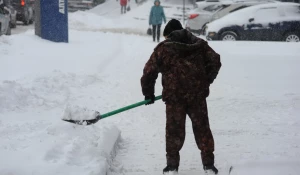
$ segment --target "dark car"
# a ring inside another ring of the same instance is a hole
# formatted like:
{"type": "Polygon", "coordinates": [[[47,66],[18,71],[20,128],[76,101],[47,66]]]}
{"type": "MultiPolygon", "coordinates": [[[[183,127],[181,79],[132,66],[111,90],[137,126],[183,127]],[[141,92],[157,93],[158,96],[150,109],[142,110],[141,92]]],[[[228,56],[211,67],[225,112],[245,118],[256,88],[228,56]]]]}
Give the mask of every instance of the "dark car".
{"type": "Polygon", "coordinates": [[[17,19],[18,21],[22,21],[24,24],[25,25],[32,24],[34,20],[34,12],[32,2],[29,0],[12,0],[11,5],[16,9],[17,13],[17,19]]]}
{"type": "Polygon", "coordinates": [[[205,30],[206,36],[208,40],[241,40],[264,41],[275,41],[300,42],[300,4],[292,3],[282,3],[274,3],[254,6],[246,8],[228,15],[207,25],[207,27],[205,30]]]}

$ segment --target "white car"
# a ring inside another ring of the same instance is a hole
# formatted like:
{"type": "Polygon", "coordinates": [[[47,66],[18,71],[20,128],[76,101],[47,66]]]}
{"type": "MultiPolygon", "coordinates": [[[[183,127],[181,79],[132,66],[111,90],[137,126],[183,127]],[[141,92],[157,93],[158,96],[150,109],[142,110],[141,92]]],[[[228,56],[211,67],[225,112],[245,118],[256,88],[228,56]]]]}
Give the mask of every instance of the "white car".
{"type": "Polygon", "coordinates": [[[210,5],[202,9],[202,10],[199,8],[190,13],[189,14],[188,20],[186,24],[186,29],[187,29],[192,32],[195,33],[201,34],[203,31],[206,24],[222,17],[232,12],[251,6],[255,5],[268,3],[272,2],[276,2],[274,1],[249,1],[245,2],[241,1],[242,2],[225,1],[220,2],[222,3],[210,5]]]}
{"type": "Polygon", "coordinates": [[[228,41],[240,40],[263,41],[277,41],[296,42],[300,42],[300,4],[296,3],[273,3],[271,4],[266,4],[249,7],[235,12],[228,15],[222,18],[212,22],[208,24],[205,30],[207,40],[224,40],[228,41]]]}

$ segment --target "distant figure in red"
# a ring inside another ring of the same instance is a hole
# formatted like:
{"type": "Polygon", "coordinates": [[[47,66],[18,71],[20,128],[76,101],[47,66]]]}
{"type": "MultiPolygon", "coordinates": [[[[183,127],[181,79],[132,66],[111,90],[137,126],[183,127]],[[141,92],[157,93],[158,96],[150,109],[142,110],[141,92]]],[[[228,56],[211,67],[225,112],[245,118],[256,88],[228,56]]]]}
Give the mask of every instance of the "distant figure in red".
{"type": "MultiPolygon", "coordinates": [[[[120,0],[121,10],[121,14],[125,14],[126,12],[127,2],[128,4],[129,0],[120,0]]],[[[119,0],[117,0],[117,1],[118,1],[119,0]]]]}

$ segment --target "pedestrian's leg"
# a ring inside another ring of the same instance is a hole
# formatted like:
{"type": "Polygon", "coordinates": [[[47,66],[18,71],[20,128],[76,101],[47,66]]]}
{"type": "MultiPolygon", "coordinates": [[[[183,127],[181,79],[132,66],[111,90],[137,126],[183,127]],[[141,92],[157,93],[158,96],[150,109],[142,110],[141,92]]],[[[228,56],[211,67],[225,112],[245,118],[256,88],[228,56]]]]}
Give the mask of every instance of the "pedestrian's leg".
{"type": "Polygon", "coordinates": [[[160,24],[158,25],[157,26],[157,40],[159,43],[160,39],[160,34],[161,24],[160,24]]]}
{"type": "Polygon", "coordinates": [[[166,150],[167,154],[166,155],[167,161],[167,165],[171,166],[178,167],[180,162],[180,157],[179,152],[181,149],[184,143],[185,137],[185,128],[186,110],[185,106],[180,104],[167,104],[166,107],[166,150]]]}
{"type": "Polygon", "coordinates": [[[124,8],[124,13],[126,13],[127,9],[127,5],[125,5],[124,8]]]}
{"type": "Polygon", "coordinates": [[[122,5],[122,14],[126,13],[126,6],[122,5]]]}
{"type": "Polygon", "coordinates": [[[214,141],[213,136],[210,129],[208,116],[206,99],[188,106],[188,114],[191,119],[192,123],[195,140],[199,149],[201,150],[201,155],[203,166],[209,166],[214,165],[214,153],[213,155],[214,149],[214,141]]]}
{"type": "Polygon", "coordinates": [[[153,25],[153,29],[152,33],[153,37],[153,41],[155,42],[156,30],[157,26],[155,25],[153,25]]]}
{"type": "Polygon", "coordinates": [[[123,14],[123,6],[121,4],[121,14],[123,14]]]}

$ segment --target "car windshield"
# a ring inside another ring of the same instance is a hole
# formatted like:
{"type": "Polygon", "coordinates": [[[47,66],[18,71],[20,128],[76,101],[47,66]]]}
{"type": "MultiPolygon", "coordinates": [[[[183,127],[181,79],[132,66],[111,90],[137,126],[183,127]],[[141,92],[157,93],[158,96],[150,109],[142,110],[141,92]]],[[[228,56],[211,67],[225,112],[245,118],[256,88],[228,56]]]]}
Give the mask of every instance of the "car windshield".
{"type": "Polygon", "coordinates": [[[241,6],[239,7],[234,9],[228,12],[230,13],[243,9],[249,6],[241,6]]]}
{"type": "Polygon", "coordinates": [[[223,5],[211,5],[206,7],[202,10],[206,11],[213,12],[217,11],[223,7],[223,5]]]}

